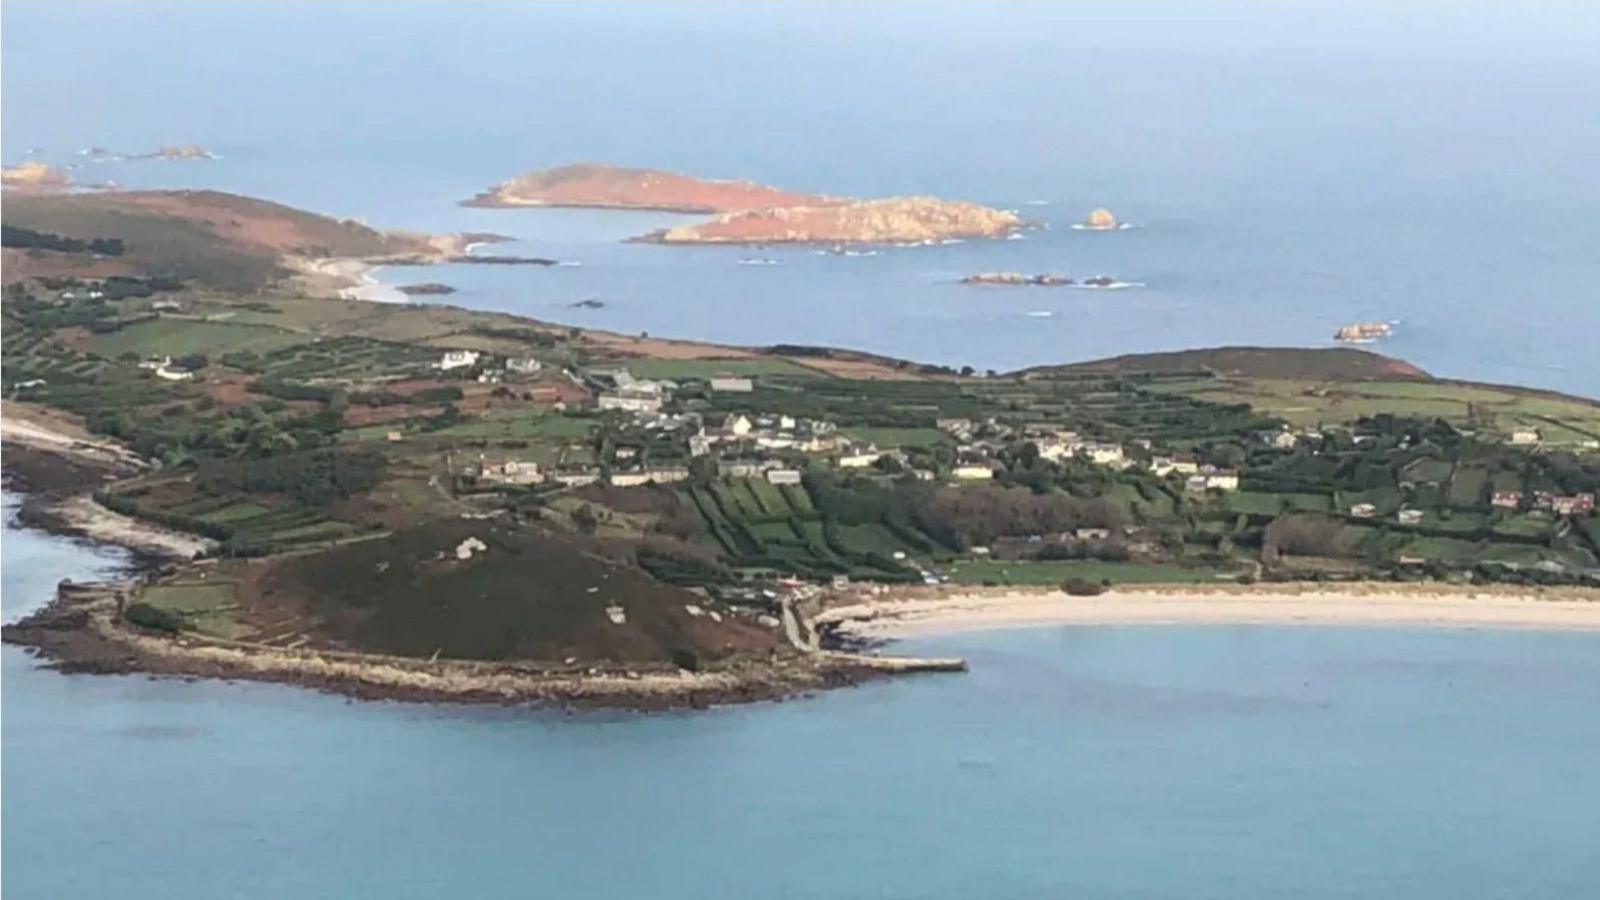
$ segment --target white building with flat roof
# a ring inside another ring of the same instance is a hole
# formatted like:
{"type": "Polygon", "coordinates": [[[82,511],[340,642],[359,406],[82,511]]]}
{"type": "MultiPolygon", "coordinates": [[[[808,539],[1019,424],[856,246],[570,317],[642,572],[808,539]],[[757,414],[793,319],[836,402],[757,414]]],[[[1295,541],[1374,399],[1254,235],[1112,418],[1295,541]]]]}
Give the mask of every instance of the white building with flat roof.
{"type": "Polygon", "coordinates": [[[436,367],[441,370],[445,371],[473,366],[477,363],[480,355],[477,351],[469,350],[452,350],[444,353],[436,367]]]}
{"type": "Polygon", "coordinates": [[[710,389],[714,392],[748,393],[753,391],[753,380],[747,377],[727,376],[713,376],[709,381],[710,389]]]}

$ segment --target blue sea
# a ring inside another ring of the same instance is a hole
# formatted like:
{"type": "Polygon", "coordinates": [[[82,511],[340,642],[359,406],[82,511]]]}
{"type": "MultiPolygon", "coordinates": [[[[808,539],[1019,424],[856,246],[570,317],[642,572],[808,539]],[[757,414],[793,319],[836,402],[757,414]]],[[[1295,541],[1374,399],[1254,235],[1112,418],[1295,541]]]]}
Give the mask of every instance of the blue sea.
{"type": "Polygon", "coordinates": [[[79,182],[231,189],[392,228],[493,230],[519,239],[495,252],[532,252],[583,264],[567,268],[479,267],[389,273],[391,280],[443,280],[462,289],[447,302],[614,330],[744,343],[801,342],[850,346],[940,363],[1002,369],[1144,351],[1230,344],[1326,346],[1341,323],[1397,321],[1395,338],[1375,347],[1442,375],[1600,394],[1600,251],[1600,8],[1586,0],[1524,4],[1471,0],[1251,3],[1242,0],[983,4],[497,4],[70,3],[11,0],[4,11],[4,158],[76,163],[79,182]],[[811,248],[663,248],[618,243],[676,218],[619,212],[462,209],[455,202],[523,171],[581,160],[648,166],[857,197],[930,193],[1011,207],[1046,226],[1022,239],[891,250],[872,257],[818,256],[811,248]],[[1109,276],[1144,286],[1118,291],[960,287],[962,275],[998,269],[1109,276]],[[126,154],[191,141],[222,154],[215,162],[94,163],[76,153],[95,145],[126,154]],[[1070,225],[1103,205],[1134,226],[1114,233],[1075,232],[1070,225]],[[772,257],[780,265],[738,265],[745,256],[772,257]]]}
{"type": "MultiPolygon", "coordinates": [[[[920,639],[905,649],[969,657],[971,673],[893,681],[782,703],[665,715],[551,713],[355,702],[281,686],[62,675],[39,668],[18,648],[4,648],[3,888],[6,898],[531,898],[1155,898],[1581,898],[1599,887],[1600,634],[1226,626],[1044,628],[920,639]]],[[[8,619],[47,598],[53,578],[105,570],[116,558],[8,526],[3,547],[8,619]]]]}
{"type": "MultiPolygon", "coordinates": [[[[1590,3],[1415,2],[738,5],[5,3],[3,13],[3,159],[73,162],[78,181],[237,190],[387,227],[506,232],[517,251],[582,263],[549,269],[448,266],[425,273],[461,289],[448,302],[630,332],[754,343],[824,343],[997,369],[1130,352],[1235,343],[1323,346],[1339,323],[1377,318],[1401,323],[1382,349],[1444,375],[1599,394],[1600,17],[1590,3]],[[619,242],[678,219],[649,213],[465,209],[454,202],[519,172],[577,160],[661,167],[847,195],[934,194],[1009,206],[1047,225],[1022,239],[833,256],[802,248],[661,248],[619,242]],[[1118,291],[970,289],[955,281],[991,269],[1109,275],[1143,285],[1118,291]],[[215,162],[91,163],[76,151],[95,145],[126,153],[195,141],[223,155],[215,162]],[[1100,205],[1134,225],[1114,233],[1075,232],[1069,225],[1100,205]]],[[[351,702],[290,687],[54,674],[11,646],[3,650],[3,882],[7,898],[858,898],[1576,898],[1600,894],[1600,635],[1566,633],[1265,627],[1097,627],[949,635],[906,644],[908,651],[968,656],[972,672],[880,683],[791,702],[661,716],[568,714],[351,702]]],[[[0,572],[7,621],[44,602],[58,579],[115,571],[122,555],[14,528],[7,518],[0,572]]]]}

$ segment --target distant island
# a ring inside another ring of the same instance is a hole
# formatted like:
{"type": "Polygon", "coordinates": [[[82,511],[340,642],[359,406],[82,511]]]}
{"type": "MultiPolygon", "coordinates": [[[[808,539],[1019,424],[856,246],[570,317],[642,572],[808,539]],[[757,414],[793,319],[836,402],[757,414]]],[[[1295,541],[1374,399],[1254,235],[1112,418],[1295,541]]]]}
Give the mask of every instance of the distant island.
{"type": "Polygon", "coordinates": [[[218,158],[216,154],[197,144],[165,146],[149,152],[130,155],[129,159],[196,160],[213,160],[218,158]]]}
{"type": "Polygon", "coordinates": [[[953,240],[1003,237],[1027,227],[1018,214],[969,202],[923,197],[860,199],[791,192],[746,181],[707,180],[660,170],[627,168],[585,163],[531,173],[505,182],[464,202],[468,205],[495,207],[584,207],[716,214],[710,221],[663,229],[635,239],[644,242],[667,244],[768,244],[772,243],[881,244],[930,244],[953,240]]]}
{"type": "Polygon", "coordinates": [[[631,168],[592,163],[578,163],[525,174],[502,183],[461,203],[468,206],[491,207],[572,207],[646,210],[700,214],[712,214],[784,206],[811,206],[834,202],[828,197],[782,190],[748,181],[704,179],[656,169],[631,168]]]}

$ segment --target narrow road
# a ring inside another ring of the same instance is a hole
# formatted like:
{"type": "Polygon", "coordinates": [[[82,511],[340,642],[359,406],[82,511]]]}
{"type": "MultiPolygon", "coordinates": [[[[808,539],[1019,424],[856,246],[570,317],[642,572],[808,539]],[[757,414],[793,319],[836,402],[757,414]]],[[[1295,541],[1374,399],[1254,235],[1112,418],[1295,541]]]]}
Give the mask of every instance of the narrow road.
{"type": "Polygon", "coordinates": [[[781,596],[780,601],[782,622],[786,636],[793,646],[805,652],[812,653],[817,653],[820,649],[816,641],[814,630],[810,629],[803,629],[798,616],[793,609],[792,599],[781,596]],[[809,631],[810,635],[805,634],[809,631]]]}

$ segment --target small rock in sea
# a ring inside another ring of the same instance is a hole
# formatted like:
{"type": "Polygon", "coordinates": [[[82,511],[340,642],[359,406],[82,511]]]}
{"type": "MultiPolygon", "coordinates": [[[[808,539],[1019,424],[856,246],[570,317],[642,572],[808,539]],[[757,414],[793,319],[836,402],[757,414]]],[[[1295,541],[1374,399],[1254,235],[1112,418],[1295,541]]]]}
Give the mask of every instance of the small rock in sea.
{"type": "Polygon", "coordinates": [[[1107,208],[1097,208],[1089,213],[1083,223],[1085,227],[1097,230],[1110,230],[1115,229],[1119,226],[1119,222],[1115,215],[1107,208]]]}
{"type": "Polygon", "coordinates": [[[455,293],[455,288],[442,283],[431,282],[418,284],[402,285],[397,288],[400,292],[409,296],[430,295],[445,295],[455,293]]]}

